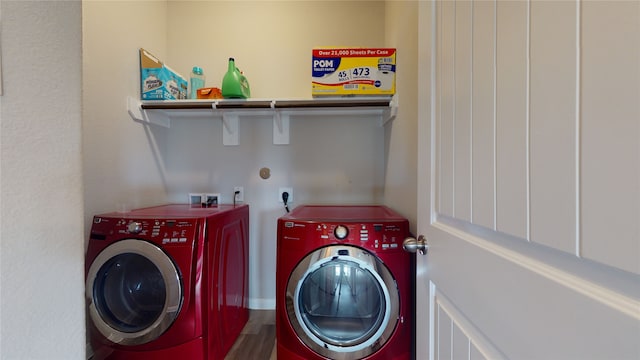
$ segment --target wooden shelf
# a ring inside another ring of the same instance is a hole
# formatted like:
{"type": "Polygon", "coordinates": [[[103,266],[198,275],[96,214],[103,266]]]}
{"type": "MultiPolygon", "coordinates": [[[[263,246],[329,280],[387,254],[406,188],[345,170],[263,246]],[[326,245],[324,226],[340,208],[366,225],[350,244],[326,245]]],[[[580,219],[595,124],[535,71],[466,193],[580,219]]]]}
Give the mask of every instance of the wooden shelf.
{"type": "Polygon", "coordinates": [[[376,119],[380,120],[381,125],[395,118],[397,110],[397,97],[341,98],[291,99],[276,100],[260,99],[181,100],[169,101],[143,101],[129,97],[127,101],[128,112],[134,120],[148,125],[169,127],[172,120],[197,116],[208,116],[221,118],[223,123],[223,145],[238,145],[238,125],[239,117],[264,116],[273,116],[273,144],[289,144],[289,122],[291,116],[318,115],[371,115],[376,119]]]}

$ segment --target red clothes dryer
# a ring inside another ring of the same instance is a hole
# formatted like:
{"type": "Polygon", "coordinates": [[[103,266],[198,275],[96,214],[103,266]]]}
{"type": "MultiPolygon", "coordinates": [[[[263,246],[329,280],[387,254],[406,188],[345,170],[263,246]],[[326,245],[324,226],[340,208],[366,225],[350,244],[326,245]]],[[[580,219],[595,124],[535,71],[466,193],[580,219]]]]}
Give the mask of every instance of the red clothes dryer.
{"type": "Polygon", "coordinates": [[[102,214],[94,217],[86,256],[86,293],[88,317],[88,331],[95,360],[105,359],[128,360],[223,359],[237,338],[248,319],[248,238],[249,206],[220,205],[206,208],[189,205],[167,205],[134,210],[129,212],[102,214]]]}
{"type": "Polygon", "coordinates": [[[413,355],[413,293],[415,257],[403,250],[402,242],[410,233],[408,221],[385,206],[344,206],[309,205],[298,207],[278,220],[276,294],[277,356],[279,360],[342,359],[410,359],[413,355]]]}

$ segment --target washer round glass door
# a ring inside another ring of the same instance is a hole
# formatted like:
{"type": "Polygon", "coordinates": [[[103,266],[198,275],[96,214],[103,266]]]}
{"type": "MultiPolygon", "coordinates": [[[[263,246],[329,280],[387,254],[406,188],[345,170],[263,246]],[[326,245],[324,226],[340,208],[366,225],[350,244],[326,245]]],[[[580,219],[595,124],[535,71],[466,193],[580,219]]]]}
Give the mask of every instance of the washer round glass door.
{"type": "Polygon", "coordinates": [[[128,239],[114,243],[103,250],[92,263],[87,276],[86,295],[89,302],[89,314],[94,324],[100,333],[114,343],[125,345],[139,345],[154,340],[169,328],[179,313],[182,301],[182,287],[179,273],[172,261],[158,246],[142,240],[128,239]]]}
{"type": "Polygon", "coordinates": [[[290,323],[299,337],[306,345],[317,353],[328,358],[359,359],[374,353],[384,345],[393,332],[399,317],[399,296],[395,280],[385,265],[373,254],[361,248],[344,245],[336,245],[321,248],[309,254],[299,263],[290,276],[287,287],[287,309],[290,323]]]}

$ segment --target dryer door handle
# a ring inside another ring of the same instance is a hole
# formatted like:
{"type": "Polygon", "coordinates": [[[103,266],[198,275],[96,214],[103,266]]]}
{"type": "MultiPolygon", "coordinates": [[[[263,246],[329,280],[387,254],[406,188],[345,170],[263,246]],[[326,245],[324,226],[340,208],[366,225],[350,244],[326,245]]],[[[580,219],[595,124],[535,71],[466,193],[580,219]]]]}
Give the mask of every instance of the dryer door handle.
{"type": "Polygon", "coordinates": [[[426,238],[424,235],[419,235],[418,239],[411,237],[407,237],[403,242],[403,249],[408,252],[413,253],[419,252],[421,255],[425,255],[428,250],[428,246],[426,238]]]}

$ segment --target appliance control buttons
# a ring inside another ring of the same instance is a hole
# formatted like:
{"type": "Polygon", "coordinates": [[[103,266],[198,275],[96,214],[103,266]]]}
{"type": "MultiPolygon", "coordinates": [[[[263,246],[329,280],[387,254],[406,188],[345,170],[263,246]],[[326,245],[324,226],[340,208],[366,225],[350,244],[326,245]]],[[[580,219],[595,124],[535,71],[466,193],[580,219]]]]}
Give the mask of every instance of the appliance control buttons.
{"type": "Polygon", "coordinates": [[[365,225],[362,225],[360,232],[360,240],[363,241],[368,241],[369,239],[369,235],[368,230],[367,230],[365,225]]]}
{"type": "Polygon", "coordinates": [[[345,239],[348,235],[349,232],[348,231],[347,227],[343,225],[339,225],[335,227],[334,234],[337,239],[341,240],[345,239]]]}
{"type": "Polygon", "coordinates": [[[129,233],[136,234],[140,233],[142,230],[142,223],[138,222],[130,222],[127,226],[127,230],[129,233]]]}

